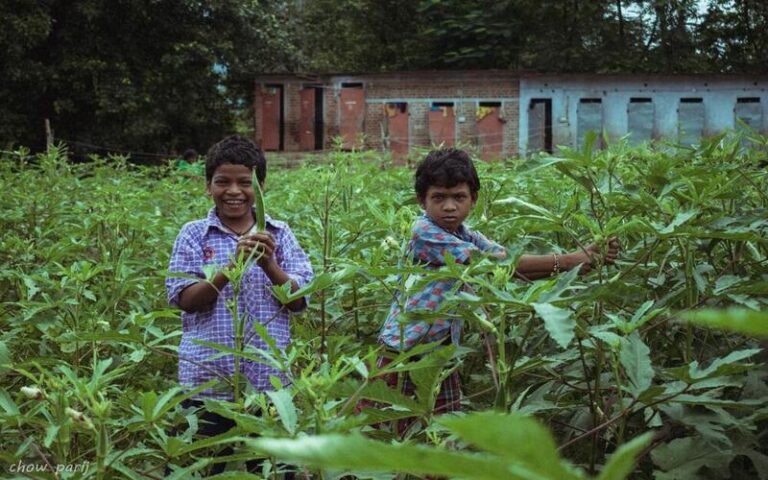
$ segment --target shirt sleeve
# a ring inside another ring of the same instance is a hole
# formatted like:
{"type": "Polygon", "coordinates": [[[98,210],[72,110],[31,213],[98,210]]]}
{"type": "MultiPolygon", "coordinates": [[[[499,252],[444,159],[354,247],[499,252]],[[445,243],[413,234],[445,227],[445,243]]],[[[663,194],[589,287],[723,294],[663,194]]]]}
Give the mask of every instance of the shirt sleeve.
{"type": "Polygon", "coordinates": [[[411,248],[414,261],[436,265],[445,265],[445,258],[448,253],[459,263],[465,264],[469,262],[473,251],[479,251],[478,246],[471,242],[465,241],[449,233],[423,218],[415,223],[412,231],[411,248]]]}
{"type": "MultiPolygon", "coordinates": [[[[292,280],[296,282],[299,288],[303,287],[311,281],[314,276],[311,264],[308,256],[302,249],[293,233],[289,227],[286,225],[281,231],[281,235],[279,241],[280,248],[283,250],[281,267],[292,280]]],[[[307,306],[308,299],[306,296],[303,309],[307,306]]]]}
{"type": "Polygon", "coordinates": [[[192,234],[190,225],[185,225],[181,230],[174,244],[168,269],[169,275],[166,279],[167,298],[170,305],[179,307],[179,299],[180,293],[186,288],[200,281],[189,277],[190,275],[201,279],[205,278],[204,273],[202,268],[203,262],[202,250],[195,240],[192,234]]]}
{"type": "Polygon", "coordinates": [[[478,249],[498,259],[504,259],[507,255],[506,248],[499,244],[491,240],[490,240],[481,233],[474,231],[470,231],[469,234],[472,243],[477,246],[478,249]]]}

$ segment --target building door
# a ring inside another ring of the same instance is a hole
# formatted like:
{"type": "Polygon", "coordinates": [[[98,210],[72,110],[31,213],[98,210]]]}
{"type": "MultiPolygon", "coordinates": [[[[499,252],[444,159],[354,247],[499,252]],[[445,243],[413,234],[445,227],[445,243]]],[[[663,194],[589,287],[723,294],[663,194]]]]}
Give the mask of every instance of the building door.
{"type": "Polygon", "coordinates": [[[549,153],[553,153],[552,142],[552,100],[548,98],[544,99],[531,99],[528,110],[528,133],[527,154],[545,151],[549,153]]]}
{"type": "Polygon", "coordinates": [[[678,107],[678,143],[688,146],[700,143],[701,138],[703,137],[705,128],[705,109],[702,97],[690,97],[688,98],[681,98],[678,107]]]}
{"type": "Polygon", "coordinates": [[[737,103],[734,110],[736,122],[734,126],[738,129],[743,128],[742,123],[759,133],[762,129],[762,108],[759,97],[744,97],[737,99],[737,103]]]}
{"type": "Polygon", "coordinates": [[[304,151],[315,150],[315,109],[316,103],[315,98],[316,92],[314,87],[305,87],[300,92],[300,100],[301,104],[300,113],[300,149],[304,151]]]}
{"type": "Polygon", "coordinates": [[[632,97],[627,107],[628,123],[628,133],[630,133],[629,142],[634,145],[652,140],[654,121],[654,105],[651,98],[645,97],[632,97]]]}
{"type": "Polygon", "coordinates": [[[409,150],[409,114],[407,108],[407,103],[401,102],[396,103],[389,103],[385,104],[385,113],[387,121],[387,127],[390,149],[394,157],[403,157],[407,155],[409,150]]]}
{"type": "Polygon", "coordinates": [[[340,133],[343,140],[343,149],[351,149],[357,146],[358,136],[364,131],[365,101],[364,89],[362,84],[342,84],[340,96],[340,133]]]}
{"type": "Polygon", "coordinates": [[[431,146],[436,146],[453,147],[455,144],[455,129],[456,121],[453,102],[438,102],[433,103],[428,114],[429,134],[431,146]]]}
{"type": "Polygon", "coordinates": [[[594,146],[599,148],[601,144],[601,139],[603,128],[603,121],[602,100],[599,98],[582,98],[579,102],[577,112],[577,148],[581,149],[584,145],[585,138],[588,132],[594,132],[597,136],[594,146]]]}
{"type": "Polygon", "coordinates": [[[314,111],[315,115],[314,126],[314,130],[315,150],[322,150],[324,147],[324,108],[323,103],[324,91],[322,86],[315,87],[315,107],[314,111]]]}
{"type": "Polygon", "coordinates": [[[275,151],[283,149],[283,104],[282,106],[283,89],[282,85],[266,85],[262,91],[262,144],[261,146],[264,150],[275,151]]]}
{"type": "Polygon", "coordinates": [[[476,114],[477,128],[479,139],[478,144],[480,148],[480,157],[484,160],[497,160],[501,158],[503,149],[503,127],[505,122],[501,117],[501,102],[480,102],[476,114]]]}

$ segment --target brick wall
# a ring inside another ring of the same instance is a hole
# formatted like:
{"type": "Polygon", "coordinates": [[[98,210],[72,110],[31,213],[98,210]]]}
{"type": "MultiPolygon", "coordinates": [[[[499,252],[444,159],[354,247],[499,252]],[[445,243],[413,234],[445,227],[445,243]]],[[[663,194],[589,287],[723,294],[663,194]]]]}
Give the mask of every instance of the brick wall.
{"type": "MultiPolygon", "coordinates": [[[[438,71],[432,72],[411,72],[346,76],[329,76],[312,79],[323,87],[324,148],[332,148],[334,137],[338,136],[341,114],[339,99],[343,83],[362,83],[366,99],[363,129],[366,141],[365,148],[384,149],[382,137],[388,131],[384,105],[390,101],[408,102],[410,145],[426,147],[430,145],[429,136],[428,113],[433,102],[453,102],[456,114],[456,141],[475,145],[477,132],[475,111],[481,101],[494,101],[502,103],[502,114],[505,119],[503,154],[517,154],[518,136],[518,117],[519,77],[516,73],[503,71],[438,71]]],[[[259,89],[266,84],[280,84],[284,86],[284,150],[297,152],[300,148],[299,136],[300,116],[300,91],[305,82],[297,77],[287,76],[269,76],[257,79],[254,128],[257,141],[261,141],[263,128],[261,124],[259,89]]]]}

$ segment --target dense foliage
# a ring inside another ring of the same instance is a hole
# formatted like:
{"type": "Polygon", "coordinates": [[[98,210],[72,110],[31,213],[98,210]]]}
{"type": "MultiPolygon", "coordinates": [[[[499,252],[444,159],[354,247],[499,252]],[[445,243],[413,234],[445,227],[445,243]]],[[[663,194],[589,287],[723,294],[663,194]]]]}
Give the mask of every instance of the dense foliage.
{"type": "Polygon", "coordinates": [[[768,6],[765,2],[724,0],[596,0],[421,0],[417,2],[405,0],[311,0],[303,2],[301,51],[304,55],[303,64],[310,70],[333,71],[370,71],[408,69],[482,68],[521,69],[552,72],[657,72],[693,73],[720,72],[765,72],[768,64],[768,35],[762,27],[768,20],[768,6]]]}
{"type": "Polygon", "coordinates": [[[180,0],[114,2],[101,0],[71,1],[67,0],[35,1],[0,0],[0,16],[4,19],[0,42],[0,149],[12,145],[26,145],[38,151],[45,146],[44,119],[49,119],[56,138],[69,144],[75,153],[134,152],[136,157],[154,161],[156,152],[181,152],[190,147],[202,149],[242,124],[250,104],[243,103],[252,95],[254,73],[292,68],[295,54],[288,21],[290,13],[286,2],[227,1],[207,2],[180,0]]]}
{"type": "MultiPolygon", "coordinates": [[[[271,215],[289,222],[312,259],[318,278],[306,289],[313,294],[310,310],[293,321],[294,342],[287,352],[219,350],[270,362],[292,373],[294,386],[263,395],[248,390],[233,403],[211,402],[209,407],[235,420],[240,430],[215,441],[239,446],[232,463],[257,454],[325,468],[325,479],[351,471],[363,478],[388,478],[372,472],[404,472],[474,478],[584,478],[588,473],[606,479],[768,478],[766,431],[768,377],[759,340],[681,322],[681,317],[704,308],[738,307],[729,317],[708,314],[698,319],[752,334],[765,334],[768,293],[768,184],[762,147],[744,152],[741,139],[717,137],[694,149],[613,146],[603,151],[564,151],[562,157],[479,165],[483,187],[470,223],[515,253],[571,249],[616,235],[624,247],[619,263],[580,277],[570,274],[529,283],[512,279],[513,264],[482,260],[429,272],[400,263],[410,224],[417,213],[409,168],[391,166],[376,153],[332,153],[323,163],[290,170],[273,169],[267,177],[266,208],[271,215]],[[434,276],[461,278],[475,293],[457,293],[450,303],[467,320],[462,348],[444,347],[412,363],[401,357],[384,369],[376,368],[376,335],[395,289],[414,289],[434,276]],[[435,390],[446,366],[461,369],[468,416],[432,418],[435,390]],[[377,373],[409,370],[417,383],[417,398],[407,398],[376,380],[377,373]],[[402,436],[374,423],[415,415],[419,421],[402,436]],[[359,399],[377,400],[383,408],[355,412],[359,399]],[[267,439],[243,439],[254,432],[267,439]]],[[[188,478],[209,464],[211,441],[191,441],[197,425],[194,412],[179,407],[186,395],[175,383],[175,354],[180,332],[178,312],[166,307],[163,280],[173,239],[182,223],[203,216],[210,206],[202,180],[179,178],[170,167],[138,167],[115,157],[82,164],[68,164],[65,150],[38,157],[4,156],[0,165],[2,239],[0,245],[0,461],[6,466],[20,462],[55,465],[88,461],[92,478],[160,478],[166,463],[171,463],[175,478],[188,478]]]]}

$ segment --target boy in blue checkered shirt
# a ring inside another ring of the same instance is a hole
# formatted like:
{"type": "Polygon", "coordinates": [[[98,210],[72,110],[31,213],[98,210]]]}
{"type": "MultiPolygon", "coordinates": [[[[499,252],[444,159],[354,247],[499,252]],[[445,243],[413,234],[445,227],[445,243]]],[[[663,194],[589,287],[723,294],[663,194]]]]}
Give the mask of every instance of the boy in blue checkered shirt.
{"type": "MultiPolygon", "coordinates": [[[[476,170],[467,152],[451,148],[431,151],[418,167],[415,176],[415,188],[417,199],[424,212],[415,222],[408,248],[409,257],[427,268],[436,269],[446,264],[445,259],[448,254],[458,263],[468,264],[474,252],[484,252],[493,258],[502,259],[507,257],[506,249],[463,224],[477,201],[480,183],[476,170]]],[[[459,344],[461,321],[452,319],[418,320],[405,323],[401,330],[401,299],[395,299],[379,335],[379,341],[388,349],[398,352],[407,351],[419,344],[437,342],[459,344]]],[[[530,255],[521,256],[516,267],[516,275],[526,279],[538,279],[579,267],[582,273],[590,271],[594,258],[600,254],[598,245],[591,245],[584,251],[577,251],[566,254],[530,255]]],[[[456,279],[430,281],[423,289],[407,299],[404,304],[406,311],[437,311],[447,292],[453,290],[456,279]]],[[[435,405],[436,414],[460,410],[460,384],[458,372],[454,371],[443,383],[435,405]]],[[[618,253],[619,244],[612,238],[602,261],[613,263],[618,253]]],[[[403,383],[404,394],[413,394],[413,383],[407,377],[403,383]]],[[[394,376],[384,380],[393,385],[397,383],[394,376]]],[[[389,362],[382,359],[380,366],[389,362]]]]}

